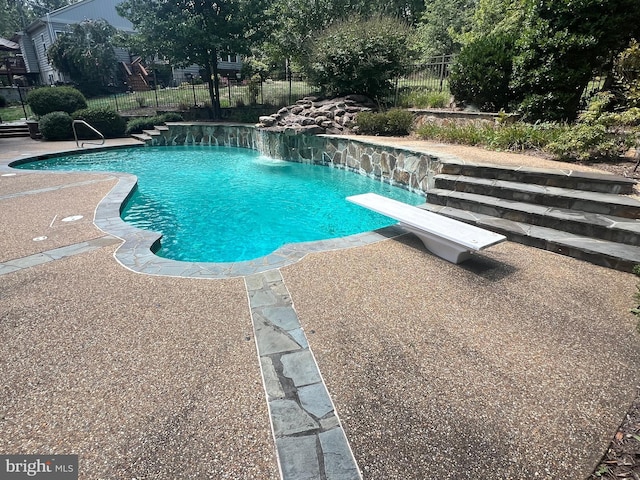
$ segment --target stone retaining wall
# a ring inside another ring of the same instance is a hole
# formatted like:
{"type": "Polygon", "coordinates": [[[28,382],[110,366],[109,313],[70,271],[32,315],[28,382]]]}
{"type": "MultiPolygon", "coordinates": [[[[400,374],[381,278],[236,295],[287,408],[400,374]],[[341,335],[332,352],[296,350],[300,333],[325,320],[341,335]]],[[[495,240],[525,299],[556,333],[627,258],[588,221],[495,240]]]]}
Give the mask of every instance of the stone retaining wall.
{"type": "Polygon", "coordinates": [[[196,145],[238,147],[256,150],[272,158],[311,164],[319,164],[347,170],[424,195],[433,185],[433,177],[439,171],[441,162],[437,157],[424,153],[362,141],[355,138],[336,135],[295,135],[261,130],[247,125],[199,123],[169,123],[166,129],[153,136],[148,143],[156,146],[175,145],[196,145]]]}

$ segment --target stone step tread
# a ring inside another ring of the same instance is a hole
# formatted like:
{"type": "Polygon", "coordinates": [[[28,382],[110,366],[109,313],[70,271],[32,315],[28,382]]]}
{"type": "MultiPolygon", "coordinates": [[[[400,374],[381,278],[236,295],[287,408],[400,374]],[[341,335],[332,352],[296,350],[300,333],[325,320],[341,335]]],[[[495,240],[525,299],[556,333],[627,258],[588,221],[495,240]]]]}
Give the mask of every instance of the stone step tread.
{"type": "Polygon", "coordinates": [[[591,255],[599,255],[619,260],[630,266],[640,263],[640,246],[624,244],[582,236],[546,227],[536,226],[525,223],[513,221],[488,215],[439,205],[423,204],[420,208],[452,218],[479,226],[505,235],[510,239],[517,237],[529,237],[533,239],[538,239],[545,243],[573,249],[577,249],[591,255]]]}
{"type": "Polygon", "coordinates": [[[552,207],[482,195],[463,192],[440,189],[430,189],[427,195],[427,200],[430,196],[436,196],[468,201],[478,204],[503,209],[541,216],[545,216],[564,221],[595,225],[615,230],[620,230],[640,234],[640,219],[636,219],[586,212],[575,210],[552,207]]]}
{"type": "Polygon", "coordinates": [[[0,132],[7,131],[28,131],[28,127],[25,123],[25,125],[0,125],[0,132]]]}
{"type": "Polygon", "coordinates": [[[496,188],[534,194],[541,194],[551,196],[566,198],[572,198],[582,200],[635,207],[640,209],[640,201],[630,197],[617,194],[596,192],[535,184],[531,184],[511,181],[450,174],[438,174],[433,178],[463,183],[494,187],[496,188]]]}
{"type": "Polygon", "coordinates": [[[4,138],[23,137],[29,137],[30,135],[28,131],[24,132],[25,131],[14,131],[10,132],[4,131],[0,131],[0,138],[4,138]]]}
{"type": "Polygon", "coordinates": [[[169,131],[169,127],[165,125],[154,126],[155,129],[161,132],[164,131],[169,131]]]}
{"type": "Polygon", "coordinates": [[[132,137],[138,140],[145,141],[145,142],[151,140],[152,138],[152,137],[144,133],[140,133],[142,134],[131,134],[131,138],[132,137]]]}
{"type": "Polygon", "coordinates": [[[143,134],[145,134],[149,136],[157,136],[161,135],[161,132],[155,129],[145,129],[144,131],[143,129],[143,134]]]}
{"type": "Polygon", "coordinates": [[[480,177],[497,179],[525,181],[529,183],[545,184],[556,186],[563,186],[577,184],[584,190],[608,191],[615,193],[631,193],[636,181],[622,176],[604,173],[557,169],[548,169],[544,168],[485,164],[448,160],[442,164],[441,173],[452,174],[463,174],[480,177]]]}

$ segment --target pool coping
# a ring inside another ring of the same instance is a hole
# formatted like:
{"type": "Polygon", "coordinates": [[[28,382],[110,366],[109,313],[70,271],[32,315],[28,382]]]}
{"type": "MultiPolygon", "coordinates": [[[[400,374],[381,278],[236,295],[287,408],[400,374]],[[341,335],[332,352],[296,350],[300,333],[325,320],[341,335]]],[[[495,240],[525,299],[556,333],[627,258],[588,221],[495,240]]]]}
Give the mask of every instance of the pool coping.
{"type": "MultiPolygon", "coordinates": [[[[312,253],[345,249],[367,245],[406,234],[404,230],[395,225],[375,230],[347,236],[315,241],[285,244],[269,254],[252,260],[232,262],[203,262],[174,260],[158,256],[154,253],[162,237],[161,233],[141,229],[125,222],[120,216],[123,207],[137,187],[137,176],[124,172],[96,171],[82,173],[107,174],[117,179],[117,183],[98,204],[95,210],[93,224],[103,232],[122,241],[114,253],[114,257],[119,264],[134,272],[149,275],[207,279],[223,279],[243,277],[262,273],[295,263],[312,253]]],[[[73,155],[124,148],[145,148],[141,145],[111,146],[81,150],[58,151],[54,153],[31,156],[10,161],[6,166],[0,166],[0,172],[16,172],[13,167],[39,160],[44,160],[62,155],[73,155]]],[[[58,174],[61,172],[37,170],[38,173],[58,174]]]]}

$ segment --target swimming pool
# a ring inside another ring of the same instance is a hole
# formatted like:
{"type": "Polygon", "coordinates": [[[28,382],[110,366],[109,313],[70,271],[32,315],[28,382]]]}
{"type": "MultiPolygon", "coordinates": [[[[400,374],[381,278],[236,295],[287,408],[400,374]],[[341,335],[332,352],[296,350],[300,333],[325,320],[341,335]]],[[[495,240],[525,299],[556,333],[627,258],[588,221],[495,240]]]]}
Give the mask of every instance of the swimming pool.
{"type": "Polygon", "coordinates": [[[196,262],[237,262],[255,259],[269,254],[286,244],[336,238],[377,229],[394,224],[393,220],[346,202],[344,197],[367,192],[373,192],[415,205],[425,202],[423,196],[344,170],[271,159],[251,150],[241,148],[196,146],[192,147],[156,147],[120,149],[57,157],[23,164],[18,167],[24,169],[128,172],[138,176],[138,187],[128,200],[120,216],[135,227],[162,233],[161,247],[154,253],[168,259],[196,262]]]}

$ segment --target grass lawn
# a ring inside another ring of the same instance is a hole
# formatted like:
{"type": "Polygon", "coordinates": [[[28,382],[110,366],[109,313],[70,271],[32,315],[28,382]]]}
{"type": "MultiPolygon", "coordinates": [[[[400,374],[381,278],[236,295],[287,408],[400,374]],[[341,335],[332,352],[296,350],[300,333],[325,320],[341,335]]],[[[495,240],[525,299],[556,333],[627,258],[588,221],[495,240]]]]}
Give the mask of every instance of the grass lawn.
{"type": "MultiPolygon", "coordinates": [[[[125,93],[88,99],[88,107],[110,107],[120,112],[149,107],[160,109],[175,109],[186,110],[193,106],[202,106],[211,104],[207,85],[187,85],[175,88],[159,89],[155,91],[125,93]]],[[[220,85],[221,107],[233,107],[257,104],[262,105],[285,106],[305,96],[317,93],[312,85],[299,81],[290,82],[284,81],[270,81],[254,87],[247,85],[220,85]]],[[[18,105],[0,109],[0,117],[3,122],[19,120],[25,117],[22,106],[18,105]]],[[[31,116],[31,111],[26,104],[27,115],[31,116]]]]}

